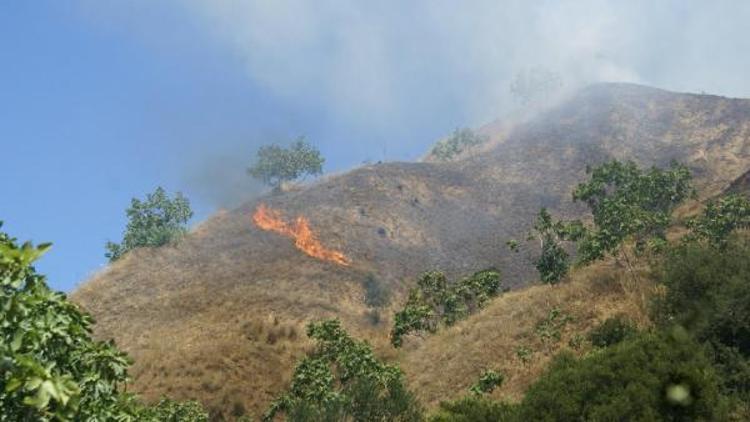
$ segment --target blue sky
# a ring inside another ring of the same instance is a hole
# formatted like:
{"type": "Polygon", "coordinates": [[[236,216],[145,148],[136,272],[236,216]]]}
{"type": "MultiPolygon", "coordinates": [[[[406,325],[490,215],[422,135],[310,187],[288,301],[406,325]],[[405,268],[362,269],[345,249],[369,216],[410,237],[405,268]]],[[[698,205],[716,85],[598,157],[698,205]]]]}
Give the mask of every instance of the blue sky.
{"type": "Polygon", "coordinates": [[[631,81],[677,90],[750,97],[750,29],[750,3],[742,1],[588,1],[416,1],[412,2],[275,1],[140,0],[107,2],[88,0],[66,2],[48,1],[0,3],[0,141],[4,174],[0,179],[0,216],[4,230],[22,240],[51,241],[54,248],[37,264],[54,288],[68,291],[105,264],[103,243],[119,240],[125,223],[124,210],[132,197],[141,197],[160,185],[171,191],[182,191],[192,200],[198,222],[220,206],[234,206],[258,189],[243,173],[257,146],[305,134],[327,157],[325,171],[342,171],[367,160],[413,160],[421,155],[433,141],[458,126],[473,126],[500,116],[516,107],[507,89],[514,74],[537,65],[558,72],[569,89],[596,81],[631,81]]]}

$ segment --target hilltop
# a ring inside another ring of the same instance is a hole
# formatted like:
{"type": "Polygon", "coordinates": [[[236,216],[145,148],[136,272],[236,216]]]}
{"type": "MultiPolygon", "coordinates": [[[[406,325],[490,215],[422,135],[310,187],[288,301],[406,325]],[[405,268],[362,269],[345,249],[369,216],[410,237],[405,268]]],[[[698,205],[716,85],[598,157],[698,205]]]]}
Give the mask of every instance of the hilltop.
{"type": "MultiPolygon", "coordinates": [[[[479,364],[487,347],[494,347],[499,357],[512,353],[511,335],[478,342],[478,332],[507,331],[508,325],[530,326],[553,302],[569,297],[592,305],[593,311],[578,318],[585,324],[624,306],[623,292],[608,290],[598,293],[578,278],[554,294],[542,287],[522,288],[535,280],[527,257],[511,254],[504,245],[509,238],[523,238],[540,206],[548,207],[557,217],[577,217],[584,209],[570,201],[571,188],[585,177],[585,168],[613,158],[634,160],[641,165],[664,165],[675,159],[688,165],[694,174],[699,192],[706,197],[724,190],[750,170],[750,100],[676,93],[630,84],[598,84],[582,90],[560,104],[513,128],[497,123],[476,129],[492,139],[482,151],[451,162],[389,163],[365,166],[340,175],[327,177],[298,190],[263,196],[234,210],[217,213],[174,247],[134,251],[82,285],[71,297],[97,318],[96,336],[113,339],[135,359],[133,389],[152,400],[165,393],[178,398],[197,398],[222,414],[258,413],[286,385],[295,361],[308,346],[303,329],[305,322],[323,317],[338,316],[353,335],[370,339],[380,354],[400,361],[412,385],[423,386],[438,377],[428,365],[438,360],[453,384],[470,384],[476,368],[457,368],[450,359],[459,350],[479,364]],[[414,342],[398,353],[386,346],[390,309],[382,310],[377,324],[363,301],[362,282],[370,275],[391,292],[396,304],[421,272],[439,268],[453,278],[488,266],[501,269],[505,286],[516,288],[484,311],[422,343],[414,342]],[[325,262],[301,253],[289,238],[258,228],[251,217],[262,202],[290,219],[303,215],[324,245],[347,255],[350,265],[325,262]]],[[[421,394],[428,405],[446,398],[436,385],[421,394]]],[[[528,384],[520,375],[517,383],[511,382],[511,397],[528,384]]]]}

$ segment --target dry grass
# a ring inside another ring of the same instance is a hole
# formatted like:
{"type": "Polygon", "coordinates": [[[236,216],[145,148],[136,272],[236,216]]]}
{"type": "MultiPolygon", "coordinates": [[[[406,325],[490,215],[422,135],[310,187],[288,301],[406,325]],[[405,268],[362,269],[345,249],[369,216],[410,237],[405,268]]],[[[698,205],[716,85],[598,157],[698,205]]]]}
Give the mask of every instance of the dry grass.
{"type": "Polygon", "coordinates": [[[674,159],[688,163],[704,193],[718,192],[750,167],[750,101],[677,94],[623,84],[590,88],[561,106],[545,111],[541,116],[516,125],[488,125],[481,133],[495,132],[489,151],[451,163],[391,163],[366,166],[261,200],[290,217],[303,213],[325,246],[345,252],[353,264],[345,268],[321,262],[300,253],[288,239],[256,229],[250,220],[257,202],[218,214],[199,226],[177,246],[133,252],[80,286],[71,297],[96,316],[96,337],[114,340],[135,359],[132,389],[152,401],[164,393],[177,398],[196,398],[229,420],[242,411],[258,416],[287,383],[294,364],[309,346],[303,331],[307,321],[336,316],[355,337],[369,339],[380,356],[401,362],[411,383],[430,405],[461,392],[490,363],[507,373],[506,384],[496,395],[517,399],[552,354],[576,332],[583,332],[608,316],[622,311],[646,326],[643,304],[647,286],[629,283],[619,271],[603,264],[576,273],[571,282],[555,288],[533,287],[508,294],[479,314],[423,342],[398,352],[388,346],[387,333],[392,309],[380,312],[383,321],[376,326],[363,303],[362,280],[370,273],[391,290],[396,304],[422,270],[441,269],[452,278],[494,265],[502,270],[506,286],[519,287],[535,275],[523,256],[510,253],[504,245],[509,238],[523,238],[538,207],[547,206],[556,217],[579,217],[584,209],[569,200],[572,187],[585,178],[585,166],[613,158],[632,159],[642,165],[665,164],[674,159]],[[556,305],[573,316],[559,345],[543,345],[533,334],[533,325],[556,305]],[[514,352],[520,344],[535,350],[532,360],[523,366],[514,352]]]}
{"type": "Polygon", "coordinates": [[[470,385],[477,380],[483,369],[492,368],[505,375],[505,383],[493,393],[493,398],[518,401],[528,387],[546,367],[552,357],[562,349],[569,349],[579,354],[585,353],[590,347],[585,340],[578,349],[569,344],[578,336],[583,336],[606,318],[617,315],[625,315],[642,327],[650,326],[645,298],[651,294],[654,284],[640,266],[638,282],[634,282],[627,271],[610,262],[596,264],[574,272],[569,281],[557,286],[534,286],[508,293],[493,301],[486,309],[423,341],[412,341],[399,356],[399,360],[408,377],[409,383],[426,405],[433,407],[443,400],[454,399],[466,393],[470,385]],[[571,319],[559,328],[560,339],[544,339],[537,330],[538,324],[548,318],[554,308],[571,319]],[[524,348],[531,351],[531,357],[524,359],[518,351],[524,348]]]}

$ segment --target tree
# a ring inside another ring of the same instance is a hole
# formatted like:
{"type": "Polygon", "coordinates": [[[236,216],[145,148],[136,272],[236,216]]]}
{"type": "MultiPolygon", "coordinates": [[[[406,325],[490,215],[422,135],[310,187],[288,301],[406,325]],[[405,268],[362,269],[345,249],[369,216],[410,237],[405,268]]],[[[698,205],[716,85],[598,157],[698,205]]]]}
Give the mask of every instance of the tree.
{"type": "Polygon", "coordinates": [[[449,325],[485,306],[490,300],[501,292],[500,273],[494,270],[483,270],[475,273],[455,283],[449,284],[444,274],[438,271],[425,272],[418,280],[416,288],[411,289],[406,303],[403,309],[395,314],[393,328],[391,332],[391,344],[397,348],[401,346],[405,335],[427,332],[434,333],[441,324],[449,325]]]}
{"type": "Polygon", "coordinates": [[[273,403],[264,416],[264,420],[273,420],[276,415],[284,413],[287,420],[296,421],[341,420],[370,421],[417,421],[422,419],[422,408],[405,386],[402,372],[397,366],[381,363],[375,357],[368,343],[352,339],[341,326],[339,320],[331,319],[308,325],[307,336],[317,341],[315,350],[299,362],[294,372],[291,384],[286,392],[273,403]]]}
{"type": "Polygon", "coordinates": [[[108,420],[131,417],[133,413],[127,404],[129,398],[120,391],[127,378],[128,358],[110,343],[93,341],[90,336],[92,318],[83,313],[61,293],[50,291],[42,275],[37,274],[31,264],[50,248],[48,243],[35,247],[29,242],[19,245],[4,233],[0,233],[0,285],[2,289],[0,296],[0,375],[0,420],[108,420]]]}
{"type": "Polygon", "coordinates": [[[727,420],[727,401],[720,391],[718,378],[709,361],[698,344],[683,331],[678,330],[669,334],[661,333],[644,333],[578,360],[570,353],[563,353],[556,358],[547,370],[528,390],[518,410],[518,421],[567,421],[580,420],[605,421],[622,420],[703,421],[727,420]]]}
{"type": "Polygon", "coordinates": [[[317,175],[322,173],[322,166],[325,161],[319,150],[307,142],[303,137],[299,137],[288,149],[277,145],[271,145],[263,146],[258,149],[256,162],[248,169],[248,173],[253,177],[261,180],[266,184],[273,187],[275,191],[280,191],[284,182],[296,180],[304,175],[317,175]]]}
{"type": "Polygon", "coordinates": [[[594,227],[587,229],[578,244],[578,259],[580,263],[588,263],[602,258],[609,253],[618,257],[618,252],[629,262],[628,256],[622,245],[628,241],[633,241],[637,254],[649,249],[658,250],[666,244],[666,229],[670,225],[672,212],[677,205],[694,194],[691,184],[691,176],[689,170],[683,165],[673,162],[668,169],[652,168],[646,171],[640,170],[632,160],[624,163],[614,160],[594,168],[586,168],[590,177],[588,181],[580,184],[574,190],[573,199],[587,204],[593,215],[594,227]]]}
{"type": "Polygon", "coordinates": [[[441,161],[448,161],[454,158],[469,149],[487,142],[488,138],[478,134],[468,128],[457,129],[446,139],[438,142],[432,149],[431,154],[441,161]]]}
{"type": "Polygon", "coordinates": [[[705,240],[713,247],[723,250],[727,247],[730,234],[737,230],[745,230],[750,228],[750,200],[743,196],[736,194],[731,194],[716,201],[710,201],[700,216],[689,221],[687,225],[691,232],[688,240],[696,239],[705,240]]]}
{"type": "MultiPolygon", "coordinates": [[[[61,293],[50,290],[43,275],[37,274],[32,264],[50,248],[49,244],[34,246],[28,242],[20,245],[5,233],[0,232],[0,421],[153,421],[170,419],[146,419],[150,408],[139,404],[134,396],[125,392],[130,359],[110,342],[94,341],[91,336],[93,321],[90,315],[83,313],[61,293]]],[[[197,422],[201,419],[178,419],[197,422]]]]}
{"type": "Polygon", "coordinates": [[[153,193],[148,194],[144,202],[134,197],[131,201],[131,205],[126,211],[128,221],[122,243],[107,242],[106,247],[108,252],[104,255],[112,262],[118,259],[130,250],[140,247],[158,247],[177,240],[187,232],[186,224],[193,214],[188,199],[178,192],[174,199],[170,199],[163,188],[158,187],[153,193]]]}

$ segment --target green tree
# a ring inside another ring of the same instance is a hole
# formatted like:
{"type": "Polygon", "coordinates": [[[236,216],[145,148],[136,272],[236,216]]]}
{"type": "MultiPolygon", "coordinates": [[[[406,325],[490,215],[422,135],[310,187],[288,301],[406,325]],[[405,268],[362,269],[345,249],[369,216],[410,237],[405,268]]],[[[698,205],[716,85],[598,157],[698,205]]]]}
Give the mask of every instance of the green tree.
{"type": "Polygon", "coordinates": [[[556,358],[547,370],[528,390],[518,410],[518,421],[612,421],[619,420],[708,421],[727,420],[727,400],[720,392],[718,378],[701,348],[683,331],[676,331],[671,334],[644,333],[578,360],[572,354],[564,353],[556,358]]]}
{"type": "Polygon", "coordinates": [[[406,303],[402,309],[395,314],[393,328],[391,332],[391,342],[394,347],[400,347],[403,343],[403,336],[411,334],[419,335],[424,332],[434,333],[441,324],[449,325],[485,306],[489,300],[501,293],[500,272],[493,270],[484,270],[475,273],[455,283],[448,283],[446,276],[442,272],[432,271],[422,274],[418,280],[416,288],[411,289],[406,303]]]}
{"type": "Polygon", "coordinates": [[[83,313],[61,293],[50,291],[42,275],[37,274],[31,264],[49,248],[49,244],[34,246],[28,242],[21,245],[4,233],[0,233],[0,341],[0,421],[41,420],[112,420],[134,416],[127,396],[121,393],[127,378],[128,358],[110,343],[93,341],[90,335],[92,318],[83,313]]]}
{"type": "Polygon", "coordinates": [[[341,326],[338,320],[333,319],[310,324],[307,329],[308,336],[317,341],[315,350],[300,361],[294,372],[291,384],[285,393],[273,402],[263,419],[272,421],[277,414],[284,413],[287,420],[296,421],[340,420],[369,421],[417,421],[422,419],[422,409],[414,397],[405,387],[402,373],[398,366],[381,363],[375,357],[368,343],[352,339],[341,326]]]}
{"type": "Polygon", "coordinates": [[[449,161],[467,150],[487,142],[488,137],[477,134],[469,128],[457,128],[448,138],[440,141],[433,147],[431,154],[441,161],[449,161]]]}
{"type": "Polygon", "coordinates": [[[276,190],[281,191],[283,182],[295,180],[305,175],[317,175],[322,173],[322,166],[325,161],[319,150],[307,142],[303,137],[299,137],[288,149],[277,145],[269,145],[260,147],[257,152],[257,161],[247,170],[252,177],[259,179],[276,190]]]}
{"type": "Polygon", "coordinates": [[[588,229],[578,244],[578,261],[585,264],[602,258],[608,254],[616,256],[622,255],[629,264],[629,258],[623,246],[625,242],[632,241],[638,254],[648,249],[658,250],[666,244],[666,229],[670,226],[673,209],[687,198],[694,194],[691,184],[691,176],[689,170],[683,165],[673,162],[668,169],[652,168],[646,171],[641,170],[632,162],[621,162],[614,160],[597,167],[586,169],[590,176],[589,180],[577,186],[573,194],[573,199],[587,204],[593,215],[594,227],[588,229]]]}
{"type": "MultiPolygon", "coordinates": [[[[36,272],[32,264],[50,248],[49,244],[34,246],[28,242],[20,245],[5,233],[0,232],[0,421],[161,421],[169,419],[152,418],[148,415],[161,415],[138,403],[134,396],[125,392],[130,359],[110,342],[94,341],[91,336],[93,319],[68,300],[63,293],[52,291],[47,285],[44,277],[36,272]]],[[[202,419],[172,419],[197,422],[202,419]]]]}
{"type": "Polygon", "coordinates": [[[657,297],[654,309],[654,319],[663,327],[678,325],[683,327],[707,347],[723,377],[725,389],[731,394],[740,396],[750,403],[750,243],[742,237],[730,238],[723,251],[703,243],[690,243],[679,245],[670,251],[664,259],[661,278],[665,287],[663,296],[657,297]]]}
{"type": "Polygon", "coordinates": [[[187,232],[186,224],[193,214],[188,199],[178,192],[173,199],[169,198],[164,189],[158,187],[154,193],[148,194],[144,202],[134,197],[131,201],[131,205],[126,211],[128,221],[122,243],[107,242],[106,246],[107,252],[105,256],[112,262],[118,259],[130,250],[140,247],[158,247],[177,240],[187,232]]]}
{"type": "Polygon", "coordinates": [[[700,216],[692,219],[687,224],[691,231],[691,234],[687,240],[696,239],[706,240],[712,246],[721,250],[725,250],[728,244],[729,237],[735,230],[745,230],[750,228],[750,200],[743,196],[736,194],[731,194],[716,201],[710,201],[700,216]]]}

